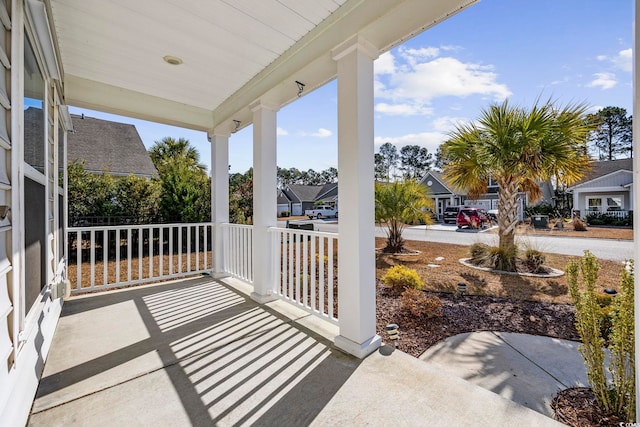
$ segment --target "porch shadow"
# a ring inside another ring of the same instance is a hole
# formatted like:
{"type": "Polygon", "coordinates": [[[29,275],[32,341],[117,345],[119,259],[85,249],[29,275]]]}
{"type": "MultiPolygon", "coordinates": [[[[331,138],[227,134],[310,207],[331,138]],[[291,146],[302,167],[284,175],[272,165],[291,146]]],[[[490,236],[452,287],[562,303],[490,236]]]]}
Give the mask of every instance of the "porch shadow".
{"type": "Polygon", "coordinates": [[[30,425],[60,425],[73,420],[93,424],[105,421],[101,416],[112,417],[114,413],[85,410],[88,404],[95,401],[100,407],[115,408],[119,419],[134,419],[151,423],[166,421],[161,414],[169,414],[192,425],[281,424],[293,425],[310,424],[362,362],[334,349],[330,341],[268,307],[258,305],[224,284],[203,277],[161,286],[142,288],[75,299],[66,303],[30,418],[30,425]],[[164,380],[171,387],[149,390],[149,381],[156,385],[164,380]],[[135,408],[160,406],[157,410],[140,412],[135,408]]]}

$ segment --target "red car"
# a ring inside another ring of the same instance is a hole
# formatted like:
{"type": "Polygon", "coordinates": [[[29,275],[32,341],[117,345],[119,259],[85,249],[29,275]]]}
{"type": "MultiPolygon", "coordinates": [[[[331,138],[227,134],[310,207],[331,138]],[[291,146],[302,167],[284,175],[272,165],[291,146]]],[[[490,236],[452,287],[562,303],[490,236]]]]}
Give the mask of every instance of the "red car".
{"type": "Polygon", "coordinates": [[[456,224],[458,228],[467,227],[475,229],[479,229],[489,227],[491,223],[490,219],[487,213],[484,209],[476,208],[462,208],[457,215],[456,224]]]}

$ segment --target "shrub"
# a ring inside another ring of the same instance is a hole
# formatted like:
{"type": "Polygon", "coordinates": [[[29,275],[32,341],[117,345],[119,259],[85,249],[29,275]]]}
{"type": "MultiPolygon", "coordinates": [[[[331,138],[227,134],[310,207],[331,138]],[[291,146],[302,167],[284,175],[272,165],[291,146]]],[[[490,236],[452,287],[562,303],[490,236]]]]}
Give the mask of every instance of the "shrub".
{"type": "Polygon", "coordinates": [[[413,288],[408,288],[401,294],[401,310],[410,315],[417,318],[429,318],[442,316],[442,304],[440,299],[436,296],[427,294],[420,290],[413,288]]]}
{"type": "Polygon", "coordinates": [[[475,243],[471,245],[469,252],[470,252],[470,256],[473,262],[476,260],[480,260],[485,258],[488,252],[489,248],[490,247],[486,244],[482,243],[475,243]]]}
{"type": "Polygon", "coordinates": [[[576,216],[573,220],[573,226],[575,231],[587,231],[587,227],[585,222],[579,218],[577,217],[576,216]]]}
{"type": "Polygon", "coordinates": [[[539,270],[546,261],[546,256],[540,251],[536,249],[527,249],[525,252],[525,262],[530,271],[534,273],[539,271],[539,270]]]}
{"type": "Polygon", "coordinates": [[[281,217],[290,217],[290,212],[288,211],[284,211],[280,213],[281,217]]]}
{"type": "Polygon", "coordinates": [[[397,291],[397,292],[401,292],[407,289],[415,289],[420,290],[424,288],[424,283],[418,275],[416,270],[408,268],[399,264],[388,269],[384,276],[382,278],[383,283],[388,287],[397,291]]]}
{"type": "Polygon", "coordinates": [[[599,266],[596,259],[591,252],[587,251],[582,259],[573,261],[567,265],[566,270],[570,293],[576,309],[576,328],[581,337],[582,343],[579,348],[587,367],[587,375],[598,404],[605,412],[616,415],[629,422],[635,421],[635,370],[634,347],[633,265],[622,270],[620,291],[608,306],[605,297],[599,296],[595,287],[599,266]],[[609,337],[611,356],[609,367],[612,379],[609,383],[606,376],[603,328],[606,324],[607,311],[610,311],[611,332],[609,337]],[[580,274],[584,290],[579,289],[578,282],[580,274]]]}

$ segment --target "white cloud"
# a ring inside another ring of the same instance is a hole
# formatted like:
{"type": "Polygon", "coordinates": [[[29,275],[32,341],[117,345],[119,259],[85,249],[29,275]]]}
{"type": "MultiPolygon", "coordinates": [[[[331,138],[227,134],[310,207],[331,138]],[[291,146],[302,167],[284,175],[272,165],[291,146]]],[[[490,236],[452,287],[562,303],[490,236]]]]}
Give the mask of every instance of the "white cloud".
{"type": "Polygon", "coordinates": [[[395,62],[394,57],[390,51],[388,51],[379,56],[377,60],[374,63],[374,74],[393,74],[395,71],[395,62]]]}
{"type": "Polygon", "coordinates": [[[617,56],[612,59],[612,61],[616,67],[623,71],[630,72],[632,71],[632,49],[631,48],[624,50],[620,51],[617,56]]]}
{"type": "Polygon", "coordinates": [[[445,133],[451,132],[457,126],[455,125],[461,124],[468,123],[470,119],[459,117],[442,116],[436,119],[432,122],[432,127],[437,131],[445,133]]]}
{"type": "Polygon", "coordinates": [[[617,85],[617,82],[615,74],[606,72],[599,73],[594,73],[595,79],[590,82],[586,85],[589,87],[599,87],[603,90],[611,89],[617,85]]]}
{"type": "Polygon", "coordinates": [[[287,130],[283,129],[284,128],[277,127],[277,135],[280,136],[287,136],[289,134],[287,130]]]}
{"type": "Polygon", "coordinates": [[[397,104],[379,103],[375,105],[375,111],[381,113],[389,115],[399,115],[403,116],[422,115],[431,115],[433,112],[433,108],[427,107],[425,105],[415,104],[397,104]]]}
{"type": "Polygon", "coordinates": [[[329,130],[324,128],[320,128],[315,132],[310,133],[302,132],[300,133],[300,137],[301,136],[324,138],[332,136],[334,134],[329,130]]]}
{"type": "Polygon", "coordinates": [[[605,55],[600,55],[596,56],[596,58],[598,61],[604,61],[608,59],[609,58],[605,55]]]}
{"type": "MultiPolygon", "coordinates": [[[[437,97],[454,96],[462,98],[473,95],[480,95],[501,101],[512,94],[505,84],[497,83],[498,76],[494,71],[492,66],[464,62],[452,57],[438,57],[442,48],[427,47],[419,49],[399,49],[399,59],[388,52],[380,57],[387,55],[376,70],[378,76],[373,90],[377,99],[376,111],[386,114],[401,115],[432,114],[431,101],[437,97]]],[[[446,49],[453,50],[454,46],[446,49]]]]}

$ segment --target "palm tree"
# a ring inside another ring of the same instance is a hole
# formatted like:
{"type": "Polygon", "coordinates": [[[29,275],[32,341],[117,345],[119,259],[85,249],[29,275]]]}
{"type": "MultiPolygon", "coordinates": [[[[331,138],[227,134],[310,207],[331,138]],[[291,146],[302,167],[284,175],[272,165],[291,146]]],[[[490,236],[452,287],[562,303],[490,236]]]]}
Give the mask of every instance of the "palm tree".
{"type": "Polygon", "coordinates": [[[433,223],[426,208],[433,208],[433,200],[428,197],[427,188],[413,180],[391,182],[389,183],[375,183],[375,219],[379,224],[384,223],[387,228],[387,244],[384,251],[394,253],[402,252],[404,248],[404,241],[402,233],[406,225],[421,220],[428,224],[433,223]]]}
{"type": "Polygon", "coordinates": [[[498,184],[498,205],[499,247],[508,250],[515,249],[515,235],[518,222],[517,202],[518,192],[527,192],[532,203],[539,200],[542,194],[538,182],[553,178],[567,185],[571,185],[583,177],[592,163],[587,153],[587,139],[593,125],[586,119],[586,105],[574,104],[557,109],[550,100],[542,105],[535,104],[530,110],[512,106],[505,100],[501,105],[493,105],[483,111],[477,122],[457,126],[441,150],[445,159],[444,176],[451,184],[459,189],[467,191],[470,198],[475,199],[486,192],[490,177],[498,184]]]}
{"type": "Polygon", "coordinates": [[[164,137],[161,141],[156,141],[149,151],[150,158],[159,172],[169,164],[174,165],[179,162],[189,169],[205,171],[207,167],[200,163],[200,157],[198,152],[190,143],[188,139],[183,138],[175,139],[171,137],[164,137]]]}

